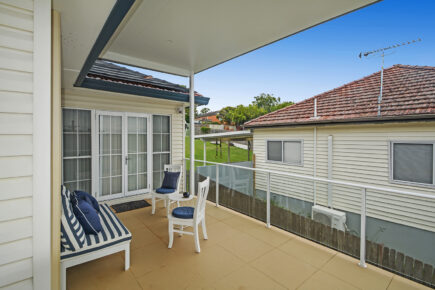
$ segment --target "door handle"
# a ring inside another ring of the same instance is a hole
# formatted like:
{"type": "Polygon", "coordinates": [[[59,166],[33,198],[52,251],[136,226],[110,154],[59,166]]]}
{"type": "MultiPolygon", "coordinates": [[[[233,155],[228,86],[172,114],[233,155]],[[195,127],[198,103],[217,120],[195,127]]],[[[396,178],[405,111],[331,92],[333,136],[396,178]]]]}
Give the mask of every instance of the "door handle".
{"type": "Polygon", "coordinates": [[[125,156],[125,165],[129,164],[128,163],[129,157],[127,156],[125,156]]]}

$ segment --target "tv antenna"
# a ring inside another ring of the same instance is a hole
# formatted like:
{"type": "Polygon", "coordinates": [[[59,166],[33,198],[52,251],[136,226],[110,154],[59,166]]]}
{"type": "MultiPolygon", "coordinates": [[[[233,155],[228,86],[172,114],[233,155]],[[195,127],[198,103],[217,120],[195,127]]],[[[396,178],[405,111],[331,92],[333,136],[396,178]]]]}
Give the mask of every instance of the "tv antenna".
{"type": "Polygon", "coordinates": [[[385,51],[412,44],[422,41],[419,37],[418,39],[401,43],[400,43],[387,47],[374,50],[365,52],[360,52],[358,56],[360,57],[358,58],[367,57],[371,55],[381,54],[382,61],[381,70],[381,76],[380,93],[378,97],[378,116],[381,116],[381,105],[383,89],[383,81],[384,61],[385,51]]]}

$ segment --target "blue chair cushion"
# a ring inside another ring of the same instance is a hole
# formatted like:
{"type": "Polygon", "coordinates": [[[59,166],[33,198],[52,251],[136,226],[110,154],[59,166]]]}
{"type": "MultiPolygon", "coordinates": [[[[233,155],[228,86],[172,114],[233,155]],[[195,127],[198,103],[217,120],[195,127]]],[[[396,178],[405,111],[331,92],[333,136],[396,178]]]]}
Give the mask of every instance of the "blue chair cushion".
{"type": "Polygon", "coordinates": [[[100,218],[97,212],[93,206],[84,199],[78,199],[75,194],[71,196],[72,201],[73,209],[74,214],[79,222],[82,226],[85,233],[88,234],[92,234],[97,235],[102,229],[100,218]]]}
{"type": "Polygon", "coordinates": [[[162,194],[167,194],[175,192],[175,189],[170,188],[166,188],[160,187],[162,188],[158,188],[157,187],[156,192],[162,194]]]}
{"type": "Polygon", "coordinates": [[[86,192],[75,190],[74,193],[78,200],[84,200],[91,204],[98,213],[100,212],[99,204],[95,198],[90,194],[86,192]]]}
{"type": "Polygon", "coordinates": [[[179,176],[180,176],[180,172],[173,172],[165,171],[164,173],[164,177],[161,188],[162,187],[163,188],[177,189],[177,185],[179,176]]]}
{"type": "Polygon", "coordinates": [[[172,215],[177,218],[186,219],[193,219],[194,209],[193,207],[177,207],[172,211],[172,215]]]}

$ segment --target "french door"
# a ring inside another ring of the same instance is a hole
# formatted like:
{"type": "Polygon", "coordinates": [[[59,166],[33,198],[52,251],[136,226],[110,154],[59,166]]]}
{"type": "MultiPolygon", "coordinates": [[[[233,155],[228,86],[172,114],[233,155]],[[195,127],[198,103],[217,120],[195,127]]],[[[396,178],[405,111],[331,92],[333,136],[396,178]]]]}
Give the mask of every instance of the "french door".
{"type": "Polygon", "coordinates": [[[95,184],[98,189],[98,200],[104,200],[145,193],[149,192],[150,188],[150,169],[149,144],[151,139],[150,128],[150,119],[149,115],[128,113],[98,111],[96,114],[96,151],[94,163],[96,165],[95,184]]]}

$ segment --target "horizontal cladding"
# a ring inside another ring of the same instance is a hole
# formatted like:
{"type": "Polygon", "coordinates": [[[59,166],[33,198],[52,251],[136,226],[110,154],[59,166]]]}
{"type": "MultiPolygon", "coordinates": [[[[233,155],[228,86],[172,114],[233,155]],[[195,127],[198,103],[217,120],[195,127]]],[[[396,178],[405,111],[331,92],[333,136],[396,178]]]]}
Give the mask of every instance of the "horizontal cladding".
{"type": "Polygon", "coordinates": [[[32,143],[33,123],[33,0],[0,0],[0,193],[0,287],[7,289],[32,289],[32,237],[33,233],[32,216],[33,211],[32,192],[32,182],[33,166],[32,161],[33,147],[32,143]]]}
{"type": "MultiPolygon", "coordinates": [[[[391,188],[400,190],[421,192],[435,195],[435,188],[394,184],[389,182],[389,141],[435,141],[435,121],[396,124],[324,126],[317,127],[317,177],[328,178],[328,136],[333,136],[333,179],[344,181],[391,188]]],[[[313,127],[302,128],[254,129],[254,151],[256,158],[256,168],[313,176],[313,127]],[[304,139],[304,152],[304,167],[299,167],[265,162],[266,151],[265,144],[266,139],[304,139]]],[[[367,197],[367,211],[370,216],[435,232],[435,200],[420,198],[410,198],[404,195],[368,190],[367,197]]],[[[272,177],[271,191],[277,193],[309,201],[313,195],[313,181],[292,178],[281,176],[272,177]]],[[[332,192],[333,207],[359,214],[361,209],[361,189],[337,185],[332,185],[332,192]]],[[[327,183],[317,182],[316,190],[317,204],[327,205],[327,183]]],[[[256,188],[266,190],[266,180],[264,174],[256,173],[256,188]]]]}

